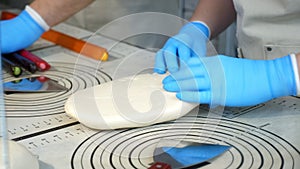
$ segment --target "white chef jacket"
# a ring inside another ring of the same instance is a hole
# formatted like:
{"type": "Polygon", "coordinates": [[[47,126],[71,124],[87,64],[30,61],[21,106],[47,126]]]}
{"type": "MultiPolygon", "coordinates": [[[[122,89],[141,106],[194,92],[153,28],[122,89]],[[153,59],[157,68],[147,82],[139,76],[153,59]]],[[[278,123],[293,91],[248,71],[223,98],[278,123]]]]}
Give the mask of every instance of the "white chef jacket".
{"type": "Polygon", "coordinates": [[[235,9],[237,12],[237,30],[236,34],[238,42],[238,51],[239,57],[255,59],[272,59],[284,56],[290,53],[295,53],[300,52],[300,0],[233,0],[235,9]]]}

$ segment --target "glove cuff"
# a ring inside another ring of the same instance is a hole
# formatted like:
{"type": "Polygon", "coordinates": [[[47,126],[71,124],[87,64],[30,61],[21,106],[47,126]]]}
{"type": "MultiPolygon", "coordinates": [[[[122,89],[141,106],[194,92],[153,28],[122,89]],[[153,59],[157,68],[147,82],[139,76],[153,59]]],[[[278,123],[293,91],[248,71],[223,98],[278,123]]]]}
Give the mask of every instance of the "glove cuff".
{"type": "Polygon", "coordinates": [[[181,32],[193,32],[197,37],[197,34],[201,33],[202,35],[203,37],[203,34],[206,38],[210,38],[210,30],[209,28],[204,22],[200,21],[193,21],[191,22],[190,22],[185,25],[184,25],[180,31],[181,32]]]}
{"type": "Polygon", "coordinates": [[[299,73],[298,66],[296,58],[296,55],[294,54],[290,54],[290,56],[292,64],[294,75],[294,77],[296,85],[296,93],[297,91],[296,95],[299,96],[300,94],[300,86],[299,73]]]}
{"type": "Polygon", "coordinates": [[[45,21],[34,9],[27,5],[25,8],[25,11],[31,16],[34,21],[44,29],[44,31],[48,31],[50,28],[50,27],[45,21]]]}
{"type": "Polygon", "coordinates": [[[201,21],[192,21],[191,23],[195,24],[196,26],[204,32],[208,39],[210,38],[211,34],[210,28],[208,26],[205,22],[201,21]]]}

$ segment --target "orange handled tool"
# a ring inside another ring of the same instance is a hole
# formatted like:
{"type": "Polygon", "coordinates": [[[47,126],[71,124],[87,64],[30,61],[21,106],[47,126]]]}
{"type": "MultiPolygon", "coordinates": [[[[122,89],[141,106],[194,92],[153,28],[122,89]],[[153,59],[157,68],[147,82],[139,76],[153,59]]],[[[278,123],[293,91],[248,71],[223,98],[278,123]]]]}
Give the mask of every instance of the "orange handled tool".
{"type": "Polygon", "coordinates": [[[66,35],[57,31],[51,30],[48,31],[41,35],[41,37],[56,44],[64,47],[73,51],[92,58],[98,60],[106,61],[108,58],[108,54],[105,48],[100,47],[98,46],[79,39],[66,35]]]}
{"type": "MultiPolygon", "coordinates": [[[[73,37],[51,29],[40,36],[44,39],[54,43],[61,46],[78,53],[83,55],[97,60],[106,61],[108,58],[108,53],[106,49],[104,48],[73,37]]],[[[15,14],[7,11],[3,11],[1,17],[2,20],[11,19],[18,15],[15,14]]]]}

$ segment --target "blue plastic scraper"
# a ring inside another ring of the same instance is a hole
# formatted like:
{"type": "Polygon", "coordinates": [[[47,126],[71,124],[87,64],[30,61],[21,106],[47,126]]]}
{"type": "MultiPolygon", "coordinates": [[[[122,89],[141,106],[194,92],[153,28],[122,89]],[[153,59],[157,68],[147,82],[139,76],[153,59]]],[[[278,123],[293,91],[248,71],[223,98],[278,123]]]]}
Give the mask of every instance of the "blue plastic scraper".
{"type": "Polygon", "coordinates": [[[164,140],[163,142],[167,143],[167,141],[169,145],[163,145],[160,142],[160,146],[157,146],[154,152],[154,159],[155,163],[161,163],[169,165],[172,169],[179,168],[185,168],[197,165],[197,166],[203,164],[208,164],[207,160],[208,161],[218,156],[219,156],[228,150],[229,150],[230,146],[224,145],[212,144],[202,143],[198,143],[183,141],[177,141],[177,143],[174,142],[174,140],[164,140]],[[169,146],[172,141],[173,145],[169,146]]]}

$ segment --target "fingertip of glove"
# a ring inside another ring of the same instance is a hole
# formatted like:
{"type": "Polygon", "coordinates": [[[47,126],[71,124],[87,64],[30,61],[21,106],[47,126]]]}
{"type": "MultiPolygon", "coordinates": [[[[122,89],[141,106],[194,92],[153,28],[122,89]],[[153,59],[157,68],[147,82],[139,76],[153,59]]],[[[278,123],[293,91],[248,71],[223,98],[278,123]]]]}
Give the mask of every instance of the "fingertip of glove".
{"type": "Polygon", "coordinates": [[[174,81],[173,77],[169,75],[170,76],[165,77],[162,82],[164,84],[168,83],[172,81],[174,81]]]}
{"type": "Polygon", "coordinates": [[[165,74],[167,72],[163,70],[158,68],[154,68],[153,71],[156,73],[161,74],[165,74]]]}
{"type": "Polygon", "coordinates": [[[178,91],[177,87],[178,88],[174,83],[170,82],[171,83],[167,83],[163,84],[163,89],[169,92],[177,92],[178,91]]]}
{"type": "Polygon", "coordinates": [[[176,96],[179,100],[182,100],[182,94],[181,93],[177,93],[176,96]]]}
{"type": "Polygon", "coordinates": [[[170,85],[168,84],[163,84],[163,89],[167,91],[171,92],[169,88],[170,88],[170,85]]]}

